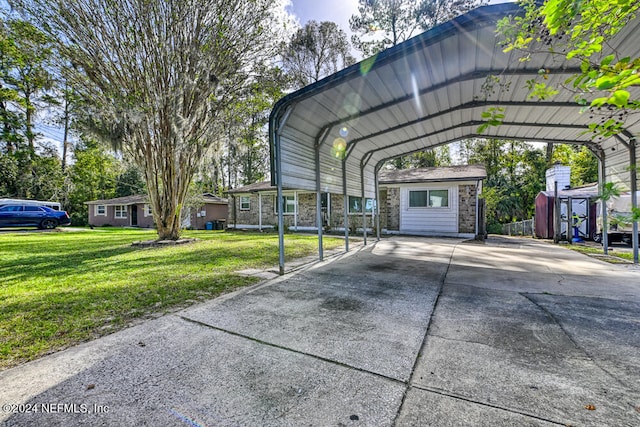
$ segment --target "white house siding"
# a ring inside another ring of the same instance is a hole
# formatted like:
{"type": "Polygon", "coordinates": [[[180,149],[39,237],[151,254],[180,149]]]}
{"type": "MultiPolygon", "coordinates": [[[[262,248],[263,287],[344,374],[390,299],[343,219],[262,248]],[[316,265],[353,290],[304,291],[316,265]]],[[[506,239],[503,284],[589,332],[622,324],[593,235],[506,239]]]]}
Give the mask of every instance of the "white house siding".
{"type": "Polygon", "coordinates": [[[428,184],[424,184],[405,185],[400,188],[400,233],[415,234],[454,235],[458,233],[458,182],[454,185],[438,183],[428,184]],[[421,190],[448,190],[449,206],[445,208],[422,207],[418,208],[414,207],[409,208],[409,191],[419,191],[421,190]]]}

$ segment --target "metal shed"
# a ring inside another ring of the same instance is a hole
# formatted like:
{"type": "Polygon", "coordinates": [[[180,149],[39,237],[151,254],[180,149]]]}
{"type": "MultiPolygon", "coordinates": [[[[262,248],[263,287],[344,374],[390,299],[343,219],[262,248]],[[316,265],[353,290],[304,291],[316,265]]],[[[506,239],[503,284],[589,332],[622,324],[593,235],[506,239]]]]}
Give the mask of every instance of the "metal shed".
{"type": "MultiPolygon", "coordinates": [[[[579,64],[546,54],[534,56],[530,62],[520,62],[516,52],[504,53],[495,32],[497,20],[507,15],[520,13],[521,9],[515,4],[501,4],[479,8],[282,98],[273,108],[269,123],[272,181],[280,195],[283,187],[364,197],[375,197],[377,193],[377,173],[385,160],[471,137],[490,137],[554,143],[572,143],[587,145],[601,161],[601,180],[620,182],[635,194],[637,179],[634,166],[637,160],[635,135],[640,131],[640,119],[629,117],[624,134],[604,140],[593,141],[586,131],[591,120],[587,114],[580,114],[580,108],[569,91],[563,91],[550,100],[538,101],[528,97],[527,82],[544,69],[549,83],[558,87],[579,69],[579,64]],[[506,107],[504,122],[480,135],[477,130],[482,123],[482,112],[492,107],[506,107]],[[495,80],[491,76],[500,76],[506,80],[495,80]]],[[[624,55],[640,56],[640,26],[637,18],[609,43],[610,48],[624,55]]],[[[280,271],[284,272],[283,229],[280,225],[280,271]]],[[[322,260],[322,232],[319,230],[319,253],[322,260]]],[[[636,260],[638,242],[634,241],[636,260]]],[[[348,234],[345,244],[348,251],[348,234]]]]}

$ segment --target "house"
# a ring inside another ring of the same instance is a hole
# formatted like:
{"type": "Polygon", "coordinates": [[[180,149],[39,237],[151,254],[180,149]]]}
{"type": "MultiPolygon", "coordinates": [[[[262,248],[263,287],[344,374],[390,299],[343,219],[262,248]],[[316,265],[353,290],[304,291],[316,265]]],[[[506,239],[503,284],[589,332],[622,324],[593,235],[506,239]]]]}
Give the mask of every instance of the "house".
{"type": "MultiPolygon", "coordinates": [[[[379,171],[380,201],[379,217],[381,232],[392,234],[430,235],[464,237],[470,238],[484,234],[483,213],[479,199],[482,189],[482,182],[486,177],[486,169],[480,165],[379,171]]],[[[229,205],[229,227],[240,229],[262,229],[274,228],[277,223],[276,190],[269,182],[261,182],[228,191],[231,198],[229,205]]],[[[292,189],[283,189],[283,212],[286,228],[295,231],[316,231],[316,193],[292,189]]],[[[342,194],[321,193],[321,210],[322,226],[327,230],[344,230],[344,199],[342,194]]],[[[362,229],[362,198],[356,195],[348,195],[349,229],[362,229]]],[[[367,229],[373,230],[376,223],[376,200],[365,199],[364,207],[367,229]]]]}
{"type": "MultiPolygon", "coordinates": [[[[155,227],[150,204],[146,195],[134,195],[104,200],[97,200],[85,202],[88,206],[88,214],[89,224],[93,226],[134,226],[145,228],[155,227]]],[[[202,203],[196,208],[184,208],[183,228],[206,229],[208,223],[216,223],[223,227],[227,219],[228,201],[209,193],[204,193],[198,203],[202,203]]]]}

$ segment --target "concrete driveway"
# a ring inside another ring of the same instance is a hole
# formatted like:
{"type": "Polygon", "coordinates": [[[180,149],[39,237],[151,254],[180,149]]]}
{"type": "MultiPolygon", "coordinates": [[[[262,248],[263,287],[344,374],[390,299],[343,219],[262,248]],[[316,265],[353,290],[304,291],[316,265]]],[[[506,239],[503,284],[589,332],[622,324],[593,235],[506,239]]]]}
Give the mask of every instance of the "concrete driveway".
{"type": "Polygon", "coordinates": [[[494,238],[483,244],[451,239],[411,238],[395,237],[282,277],[0,373],[0,420],[11,426],[141,425],[158,426],[254,426],[273,425],[348,426],[427,425],[442,426],[583,425],[639,426],[640,416],[640,270],[632,266],[610,265],[555,246],[524,239],[494,238]]]}

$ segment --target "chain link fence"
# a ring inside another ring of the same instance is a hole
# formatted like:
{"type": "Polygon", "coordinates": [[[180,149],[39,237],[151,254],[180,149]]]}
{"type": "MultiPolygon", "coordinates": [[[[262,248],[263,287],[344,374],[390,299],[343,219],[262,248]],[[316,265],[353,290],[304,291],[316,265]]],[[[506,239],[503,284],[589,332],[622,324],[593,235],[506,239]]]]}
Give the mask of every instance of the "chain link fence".
{"type": "Polygon", "coordinates": [[[504,224],[503,223],[502,234],[506,235],[515,236],[534,236],[534,219],[532,219],[515,222],[504,224]]]}

